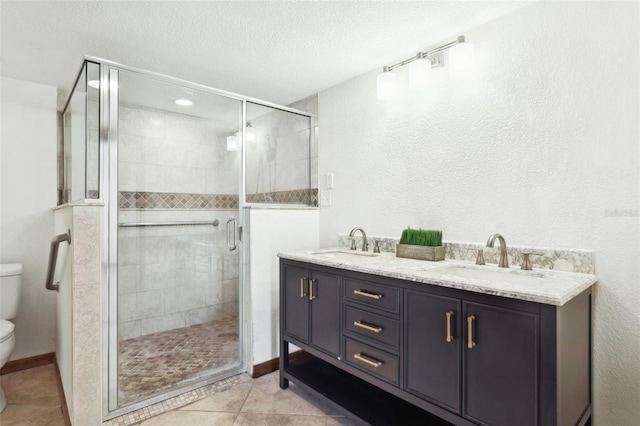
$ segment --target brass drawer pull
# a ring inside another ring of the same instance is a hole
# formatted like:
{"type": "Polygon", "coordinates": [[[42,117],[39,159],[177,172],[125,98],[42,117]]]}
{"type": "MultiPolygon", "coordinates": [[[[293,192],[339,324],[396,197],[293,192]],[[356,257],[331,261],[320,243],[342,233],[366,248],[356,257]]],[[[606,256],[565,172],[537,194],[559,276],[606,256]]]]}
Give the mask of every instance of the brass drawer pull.
{"type": "Polygon", "coordinates": [[[468,330],[468,341],[467,346],[469,349],[473,349],[476,345],[476,344],[473,340],[473,322],[475,319],[475,315],[470,315],[472,316],[468,316],[467,320],[468,330]]]}
{"type": "Polygon", "coordinates": [[[355,290],[352,292],[356,295],[362,296],[378,300],[379,299],[383,298],[382,294],[376,294],[370,293],[360,290],[355,290]]]}
{"type": "Polygon", "coordinates": [[[448,343],[453,342],[454,338],[451,333],[451,320],[455,312],[451,311],[447,311],[449,312],[446,312],[446,342],[448,343]]]}
{"type": "Polygon", "coordinates": [[[309,279],[309,300],[312,300],[316,298],[316,297],[313,292],[314,279],[309,279]]]}
{"type": "Polygon", "coordinates": [[[380,367],[383,363],[384,362],[373,359],[370,359],[364,356],[360,353],[356,353],[355,355],[354,353],[354,359],[358,360],[364,363],[376,368],[380,367]]]}
{"type": "Polygon", "coordinates": [[[360,321],[354,321],[354,326],[359,327],[372,332],[376,333],[380,333],[383,329],[383,328],[378,326],[370,325],[363,323],[360,321]]]}
{"type": "Polygon", "coordinates": [[[306,296],[305,292],[304,291],[304,282],[306,279],[306,277],[301,277],[300,280],[300,297],[302,298],[306,296]]]}

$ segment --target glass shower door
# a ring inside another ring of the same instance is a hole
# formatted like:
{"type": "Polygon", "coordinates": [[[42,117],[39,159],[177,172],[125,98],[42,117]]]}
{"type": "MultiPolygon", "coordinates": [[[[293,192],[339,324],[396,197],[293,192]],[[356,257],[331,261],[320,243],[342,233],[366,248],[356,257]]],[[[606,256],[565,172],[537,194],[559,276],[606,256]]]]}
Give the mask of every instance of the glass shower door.
{"type": "Polygon", "coordinates": [[[117,297],[117,309],[110,311],[116,315],[117,343],[109,355],[117,357],[117,377],[111,376],[109,405],[112,410],[170,393],[210,378],[218,378],[240,367],[240,271],[238,234],[241,150],[231,150],[227,138],[239,132],[242,120],[242,100],[193,89],[145,75],[119,70],[118,75],[117,103],[112,99],[111,111],[117,115],[117,184],[111,177],[111,185],[117,185],[117,194],[111,193],[111,202],[117,202],[117,223],[112,222],[111,251],[117,258],[117,288],[111,295],[117,297]]]}

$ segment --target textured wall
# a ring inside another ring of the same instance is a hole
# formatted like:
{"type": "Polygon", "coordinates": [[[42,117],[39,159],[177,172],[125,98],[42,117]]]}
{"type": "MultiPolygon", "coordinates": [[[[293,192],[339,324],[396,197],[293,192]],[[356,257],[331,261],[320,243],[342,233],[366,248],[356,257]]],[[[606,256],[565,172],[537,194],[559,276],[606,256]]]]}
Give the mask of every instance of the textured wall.
{"type": "Polygon", "coordinates": [[[24,270],[21,302],[17,318],[13,321],[16,326],[16,345],[10,359],[19,359],[55,351],[55,323],[56,293],[45,289],[46,273],[50,242],[54,235],[54,217],[52,209],[56,204],[56,137],[57,133],[56,102],[57,88],[12,79],[2,78],[0,177],[0,263],[22,263],[24,270]]]}
{"type": "MultiPolygon", "coordinates": [[[[398,237],[405,226],[442,228],[446,240],[484,242],[493,231],[504,234],[507,244],[591,249],[596,251],[596,272],[599,278],[595,293],[593,325],[594,401],[595,425],[637,425],[636,408],[640,399],[640,344],[639,275],[639,127],[639,4],[635,2],[541,2],[464,33],[475,44],[478,63],[476,80],[467,84],[454,84],[439,72],[435,89],[422,96],[406,93],[393,102],[376,101],[376,70],[320,93],[320,176],[334,172],[333,206],[320,210],[321,246],[335,246],[337,235],[359,225],[372,235],[398,237]]],[[[406,82],[406,70],[400,70],[400,85],[406,82]]]]}

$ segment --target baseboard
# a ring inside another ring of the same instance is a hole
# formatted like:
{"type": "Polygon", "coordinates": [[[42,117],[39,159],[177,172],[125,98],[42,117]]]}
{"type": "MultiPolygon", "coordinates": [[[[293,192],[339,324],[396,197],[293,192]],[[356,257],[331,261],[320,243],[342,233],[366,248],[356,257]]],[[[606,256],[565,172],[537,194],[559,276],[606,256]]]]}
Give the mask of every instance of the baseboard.
{"type": "MultiPolygon", "coordinates": [[[[253,366],[253,373],[252,377],[255,378],[265,375],[278,370],[279,368],[279,358],[275,358],[270,360],[253,366]]],[[[302,350],[297,351],[289,354],[289,358],[290,362],[295,361],[309,357],[311,355],[306,352],[302,350]]]]}
{"type": "Polygon", "coordinates": [[[63,416],[64,418],[65,426],[72,426],[70,419],[70,415],[67,404],[61,377],[58,365],[57,359],[54,353],[54,364],[57,381],[58,389],[63,416]]]}
{"type": "Polygon", "coordinates": [[[24,370],[54,363],[55,357],[55,353],[52,352],[27,358],[20,359],[7,362],[0,370],[0,375],[10,374],[11,373],[24,370]]]}

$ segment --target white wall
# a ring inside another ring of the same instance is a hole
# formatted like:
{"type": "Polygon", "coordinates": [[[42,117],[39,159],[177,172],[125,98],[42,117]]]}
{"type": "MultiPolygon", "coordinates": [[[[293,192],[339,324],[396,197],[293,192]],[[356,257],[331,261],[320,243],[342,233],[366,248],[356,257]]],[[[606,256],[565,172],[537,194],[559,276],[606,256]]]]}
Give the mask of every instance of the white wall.
{"type": "Polygon", "coordinates": [[[249,213],[250,233],[249,239],[250,249],[250,289],[251,313],[252,359],[244,358],[248,367],[279,357],[279,260],[277,253],[318,247],[319,239],[318,229],[319,217],[319,209],[268,209],[252,208],[249,213]]]}
{"type": "MultiPolygon", "coordinates": [[[[337,234],[361,225],[369,235],[398,237],[405,226],[442,228],[446,240],[484,242],[492,232],[502,232],[508,244],[595,249],[598,283],[595,291],[593,359],[594,363],[594,407],[595,425],[637,425],[637,408],[640,397],[640,330],[639,217],[639,2],[541,2],[464,33],[475,44],[478,64],[477,80],[463,86],[438,76],[440,86],[424,96],[407,94],[392,102],[376,101],[376,70],[320,93],[319,118],[322,127],[319,174],[336,173],[331,206],[320,211],[320,246],[335,246],[337,234]]],[[[406,83],[406,70],[401,69],[400,84],[406,83]]]]}
{"type": "Polygon", "coordinates": [[[14,322],[16,326],[16,345],[10,359],[19,359],[55,351],[56,310],[56,292],[44,290],[50,241],[54,235],[54,217],[52,209],[56,204],[57,176],[56,172],[57,126],[56,106],[57,88],[3,77],[1,81],[0,205],[0,263],[22,263],[24,268],[22,296],[19,313],[14,322]]]}

